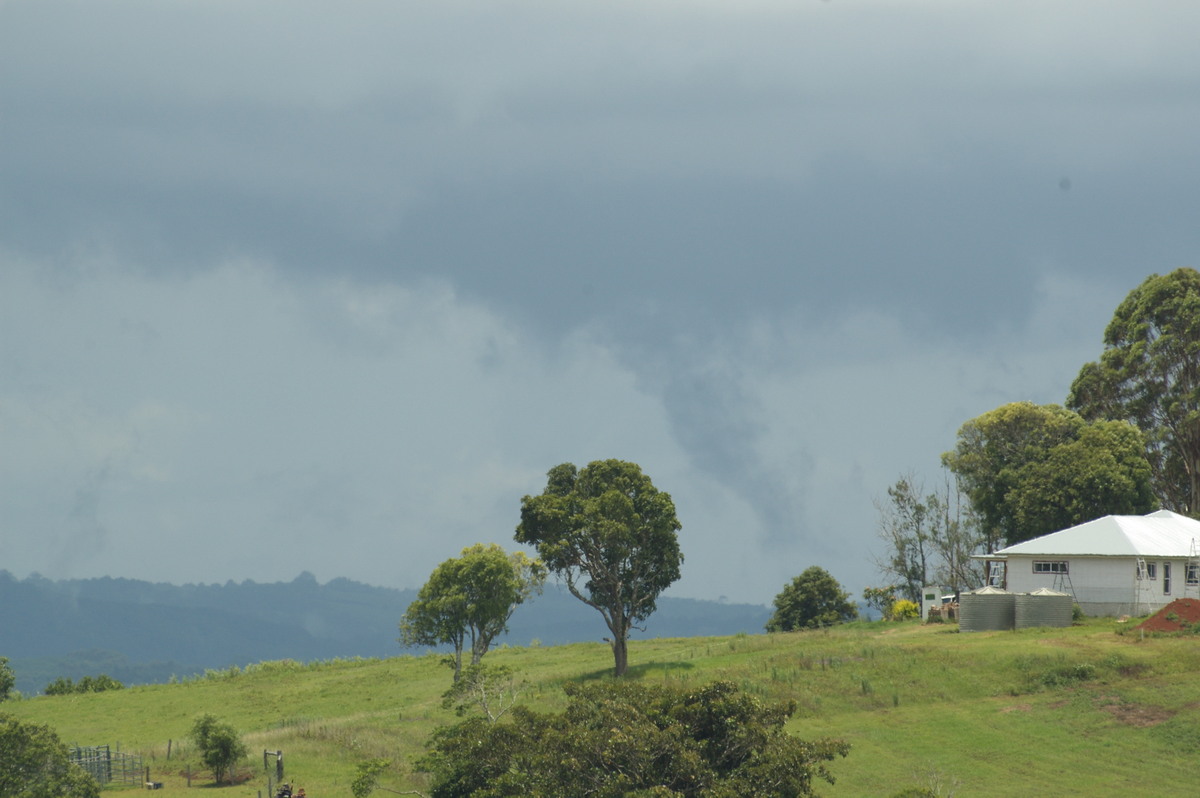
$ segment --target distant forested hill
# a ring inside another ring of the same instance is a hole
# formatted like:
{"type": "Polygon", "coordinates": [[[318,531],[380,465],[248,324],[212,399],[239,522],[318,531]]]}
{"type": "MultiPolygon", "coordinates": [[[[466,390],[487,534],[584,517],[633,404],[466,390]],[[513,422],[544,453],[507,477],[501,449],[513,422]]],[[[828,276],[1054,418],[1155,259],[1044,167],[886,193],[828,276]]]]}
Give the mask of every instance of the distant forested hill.
{"type": "MultiPolygon", "coordinates": [[[[374,587],[340,577],[322,585],[307,571],[291,582],[263,583],[251,582],[182,586],[114,578],[52,581],[36,575],[20,580],[0,569],[0,655],[9,657],[22,693],[37,693],[57,677],[74,678],[105,673],[128,684],[166,681],[214,669],[273,659],[309,660],[354,657],[387,657],[407,652],[397,642],[397,623],[417,591],[374,587]]],[[[542,595],[516,609],[503,644],[527,645],[536,640],[545,645],[601,639],[608,633],[599,615],[552,583],[542,595]]],[[[634,637],[684,637],[761,631],[771,612],[768,607],[662,597],[644,632],[634,632],[634,637]]]]}

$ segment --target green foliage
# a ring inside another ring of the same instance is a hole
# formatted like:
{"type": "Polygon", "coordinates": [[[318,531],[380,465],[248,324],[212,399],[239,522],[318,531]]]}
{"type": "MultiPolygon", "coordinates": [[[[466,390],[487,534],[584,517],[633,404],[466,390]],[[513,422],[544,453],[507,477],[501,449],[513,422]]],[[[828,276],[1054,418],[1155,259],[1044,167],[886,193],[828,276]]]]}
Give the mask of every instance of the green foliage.
{"type": "Polygon", "coordinates": [[[462,652],[466,641],[471,645],[471,664],[478,664],[496,637],[506,631],[508,622],[515,608],[533,594],[541,592],[547,573],[545,566],[519,552],[508,555],[498,544],[477,545],[463,549],[460,557],[447,560],[436,568],[400,622],[401,642],[407,645],[453,644],[455,680],[459,678],[462,668],[462,652]]]}
{"type": "Polygon", "coordinates": [[[442,708],[453,708],[460,717],[477,710],[491,722],[497,721],[512,708],[527,686],[526,682],[518,681],[512,669],[506,666],[495,666],[481,664],[469,666],[465,669],[460,679],[456,680],[443,696],[442,708]]]}
{"type": "Polygon", "coordinates": [[[862,597],[867,606],[879,612],[881,617],[887,617],[891,606],[897,599],[895,594],[896,586],[888,586],[884,587],[868,587],[863,590],[862,597]]]}
{"type": "MultiPolygon", "coordinates": [[[[785,728],[803,740],[835,736],[853,745],[851,756],[830,765],[838,779],[835,788],[817,784],[822,795],[888,796],[907,786],[928,787],[927,773],[953,774],[962,781],[953,795],[1025,798],[1034,783],[1037,795],[1144,795],[1146,774],[1137,768],[1096,768],[1097,749],[1111,762],[1153,761],[1163,768],[1156,776],[1157,795],[1192,795],[1195,747],[1180,746],[1153,732],[1175,720],[1147,728],[1146,724],[1166,717],[1198,726],[1195,703],[1200,687],[1194,636],[1114,635],[1132,624],[1091,617],[1076,627],[967,635],[925,624],[849,623],[806,634],[632,639],[628,682],[693,691],[714,680],[726,680],[764,703],[794,700],[798,707],[785,728]],[[1040,657],[1037,674],[1062,664],[1087,662],[1098,670],[1095,679],[1056,689],[1025,680],[1016,663],[1021,656],[1040,657]]],[[[185,763],[192,761],[194,788],[199,765],[193,744],[180,748],[181,728],[208,708],[239,729],[252,748],[284,748],[291,771],[313,798],[349,795],[357,764],[373,757],[393,760],[371,798],[402,792],[430,796],[430,776],[408,768],[436,727],[462,720],[440,706],[449,681],[438,656],[401,656],[385,659],[333,660],[280,669],[245,666],[235,678],[145,686],[116,692],[10,702],[0,708],[19,719],[49,725],[67,742],[120,742],[122,751],[141,754],[165,789],[148,795],[199,795],[184,786],[185,763]],[[171,760],[166,758],[167,740],[176,740],[171,760]]],[[[611,681],[611,652],[605,644],[592,642],[533,649],[512,645],[489,652],[484,664],[509,667],[530,683],[519,704],[537,712],[558,713],[567,705],[560,686],[566,681],[611,681]]],[[[250,798],[266,779],[218,791],[250,798]]]]}
{"type": "Polygon", "coordinates": [[[69,761],[67,748],[49,726],[23,722],[6,715],[0,715],[0,796],[7,798],[98,798],[100,791],[93,779],[69,761]]]}
{"type": "Polygon", "coordinates": [[[7,700],[11,695],[13,691],[15,683],[15,675],[12,669],[8,664],[8,657],[0,657],[0,701],[7,700]]]}
{"type": "Polygon", "coordinates": [[[891,605],[887,618],[893,621],[899,621],[915,619],[920,617],[920,605],[915,602],[904,599],[900,599],[891,605]]]}
{"type": "Polygon", "coordinates": [[[648,476],[634,463],[611,459],[592,462],[581,470],[567,462],[548,471],[547,487],[541,495],[522,498],[521,521],[514,536],[518,542],[534,545],[549,569],[562,577],[573,596],[600,612],[610,631],[617,677],[627,670],[627,641],[630,629],[653,614],[659,594],[679,578],[682,559],[677,534],[681,527],[670,495],[656,489],[648,476]]]}
{"type": "Polygon", "coordinates": [[[1195,368],[1200,359],[1200,272],[1183,267],[1165,275],[1151,275],[1120,303],[1104,333],[1104,349],[1098,362],[1085,363],[1071,387],[1066,403],[1088,419],[1122,419],[1136,425],[1144,434],[1145,451],[1152,471],[1153,492],[1162,507],[1195,515],[1200,498],[1200,369],[1195,368]]]}
{"type": "Polygon", "coordinates": [[[69,678],[60,677],[48,685],[43,691],[45,695],[62,695],[95,692],[124,689],[124,685],[119,681],[104,674],[95,677],[89,676],[84,677],[77,683],[69,678]]]}
{"type": "Polygon", "coordinates": [[[357,767],[355,776],[351,784],[351,792],[354,798],[366,798],[374,791],[377,786],[379,778],[391,765],[391,761],[387,759],[377,758],[360,763],[357,767]]]}
{"type": "Polygon", "coordinates": [[[1102,671],[1120,671],[1122,661],[1118,659],[1098,663],[1068,660],[1062,657],[1049,657],[1042,655],[1032,655],[1017,658],[1015,664],[1022,677],[1020,691],[1024,692],[1072,687],[1081,683],[1095,680],[1100,676],[1102,671]]]}
{"type": "Polygon", "coordinates": [[[189,735],[196,745],[200,753],[202,762],[212,770],[215,782],[219,784],[227,774],[232,779],[234,767],[247,755],[247,748],[234,728],[230,725],[219,721],[212,714],[205,714],[195,721],[189,735]]]}
{"type": "Polygon", "coordinates": [[[785,733],[783,726],[796,709],[794,703],[767,704],[743,693],[731,682],[715,682],[692,691],[621,681],[566,685],[567,707],[561,714],[542,714],[518,707],[504,723],[489,723],[477,717],[434,732],[430,752],[417,765],[433,774],[433,798],[482,798],[583,795],[610,798],[626,796],[718,797],[812,796],[814,779],[834,780],[824,763],[847,754],[850,747],[837,739],[806,742],[785,733]]]}
{"type": "Polygon", "coordinates": [[[959,478],[982,522],[988,549],[997,548],[1002,541],[1010,545],[1109,514],[1143,514],[1153,509],[1150,469],[1139,432],[1125,422],[1091,421],[1057,405],[1036,405],[1030,402],[1015,402],[1000,407],[965,423],[959,430],[956,449],[943,455],[943,463],[959,478]]]}
{"type": "Polygon", "coordinates": [[[857,617],[857,609],[850,601],[850,596],[829,573],[819,566],[811,566],[793,580],[774,599],[775,611],[765,628],[770,632],[784,632],[802,629],[823,627],[852,620],[857,617]]]}

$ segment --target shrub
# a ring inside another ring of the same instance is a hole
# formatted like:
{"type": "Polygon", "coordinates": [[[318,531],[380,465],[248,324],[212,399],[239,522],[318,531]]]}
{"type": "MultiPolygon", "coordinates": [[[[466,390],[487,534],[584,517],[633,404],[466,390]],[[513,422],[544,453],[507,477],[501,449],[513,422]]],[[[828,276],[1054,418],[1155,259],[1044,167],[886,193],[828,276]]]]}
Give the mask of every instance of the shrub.
{"type": "Polygon", "coordinates": [[[233,771],[237,763],[247,755],[247,748],[231,725],[222,723],[209,713],[196,720],[190,733],[192,739],[200,752],[202,762],[213,771],[214,779],[218,784],[227,773],[232,781],[233,771]]]}
{"type": "Polygon", "coordinates": [[[43,691],[45,695],[56,695],[79,694],[93,692],[100,692],[123,689],[124,685],[119,681],[104,674],[95,677],[85,676],[76,684],[72,679],[60,677],[48,685],[43,691]]]}
{"type": "Polygon", "coordinates": [[[824,764],[848,753],[849,745],[839,740],[804,741],[787,733],[784,726],[796,708],[795,703],[769,704],[744,693],[731,682],[715,682],[697,689],[681,690],[621,681],[566,685],[568,705],[562,714],[542,714],[518,705],[503,722],[492,723],[478,716],[435,731],[427,753],[417,767],[432,774],[432,798],[535,795],[658,796],[697,798],[701,795],[754,797],[813,795],[817,780],[834,781],[824,764]]]}
{"type": "Polygon", "coordinates": [[[920,606],[911,600],[903,599],[899,599],[891,605],[887,616],[889,620],[898,621],[920,618],[920,606]]]}

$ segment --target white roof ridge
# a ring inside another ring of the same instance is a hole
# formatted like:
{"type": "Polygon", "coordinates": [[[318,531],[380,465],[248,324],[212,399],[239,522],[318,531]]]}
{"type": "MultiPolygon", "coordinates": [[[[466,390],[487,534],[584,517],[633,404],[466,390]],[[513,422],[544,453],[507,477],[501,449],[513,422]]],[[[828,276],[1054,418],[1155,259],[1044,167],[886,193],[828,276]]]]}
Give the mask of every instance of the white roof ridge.
{"type": "Polygon", "coordinates": [[[1000,549],[994,554],[1003,555],[1058,555],[1187,557],[1191,554],[1194,540],[1200,539],[1200,521],[1169,510],[1159,510],[1146,515],[1108,515],[1062,530],[1000,549]]]}

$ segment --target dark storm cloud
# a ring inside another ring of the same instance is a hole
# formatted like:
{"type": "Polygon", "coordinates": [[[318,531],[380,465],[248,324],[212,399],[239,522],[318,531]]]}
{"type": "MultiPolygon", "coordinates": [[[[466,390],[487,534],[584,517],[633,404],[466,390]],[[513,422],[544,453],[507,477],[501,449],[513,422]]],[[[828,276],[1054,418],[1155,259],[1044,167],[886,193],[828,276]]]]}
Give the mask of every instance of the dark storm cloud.
{"type": "MultiPolygon", "coordinates": [[[[264,559],[287,526],[311,543],[339,525],[365,549],[384,548],[396,526],[413,539],[404,582],[480,533],[512,526],[502,509],[555,463],[615,454],[638,460],[682,502],[692,502],[695,584],[708,584],[724,563],[719,547],[732,527],[749,542],[735,581],[781,581],[805,559],[835,555],[828,529],[861,548],[874,527],[870,502],[900,472],[936,461],[962,420],[1012,398],[1059,402],[1077,364],[1096,355],[1106,314],[1145,274],[1196,263],[1200,68],[1190,31],[1200,13],[1193,4],[856,2],[411,4],[60,2],[0,3],[0,261],[10,385],[0,392],[0,445],[22,454],[11,518],[68,517],[102,549],[157,529],[185,538],[201,520],[249,536],[264,559]]],[[[858,550],[842,553],[853,580],[867,580],[858,550]]],[[[330,553],[297,546],[295,572],[330,553]]]]}

